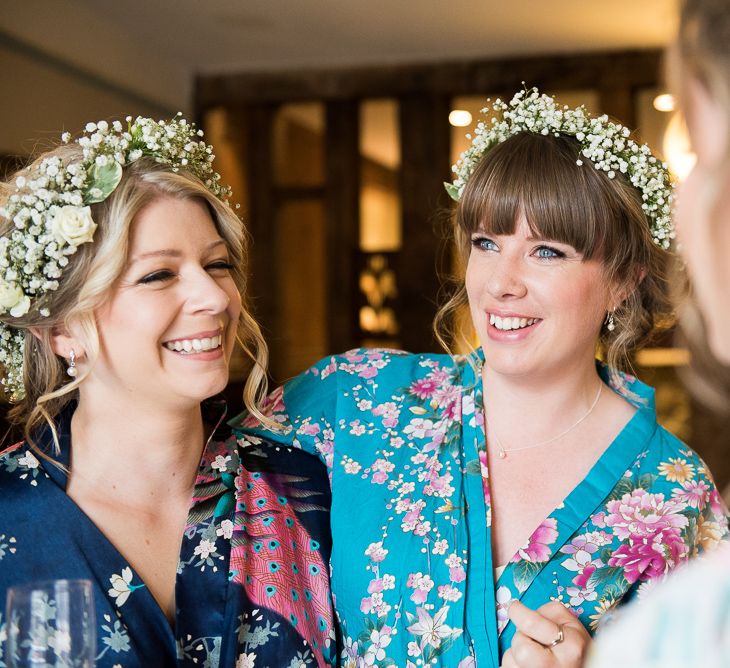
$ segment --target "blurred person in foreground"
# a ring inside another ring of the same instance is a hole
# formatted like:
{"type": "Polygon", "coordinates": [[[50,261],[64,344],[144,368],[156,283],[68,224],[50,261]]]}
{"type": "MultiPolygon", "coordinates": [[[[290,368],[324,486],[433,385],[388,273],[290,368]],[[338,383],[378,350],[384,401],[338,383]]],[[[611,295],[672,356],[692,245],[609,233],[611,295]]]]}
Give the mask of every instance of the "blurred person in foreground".
{"type": "MultiPolygon", "coordinates": [[[[687,123],[692,147],[697,157],[696,165],[680,189],[675,216],[681,250],[686,261],[704,327],[697,331],[698,323],[692,324],[688,336],[695,341],[704,334],[707,347],[718,363],[713,375],[727,374],[725,368],[730,362],[730,4],[727,0],[685,0],[682,7],[679,35],[669,54],[670,68],[687,123]]],[[[635,667],[650,668],[718,668],[730,666],[730,547],[726,543],[722,548],[680,571],[608,629],[596,647],[589,663],[591,668],[635,667]]],[[[695,344],[696,352],[703,354],[702,345],[695,344]]]]}
{"type": "MultiPolygon", "coordinates": [[[[246,241],[243,225],[226,201],[229,194],[212,167],[213,154],[194,127],[179,117],[166,122],[142,118],[88,124],[84,135],[44,154],[2,187],[0,231],[0,357],[3,384],[15,405],[9,416],[24,434],[23,441],[0,451],[0,607],[9,587],[40,580],[87,579],[94,585],[98,667],[206,666],[225,667],[331,665],[333,622],[326,563],[329,557],[329,489],[324,465],[304,452],[240,450],[225,423],[226,403],[218,396],[228,383],[231,354],[238,340],[253,364],[245,392],[245,403],[257,415],[256,401],[265,383],[266,345],[245,305],[246,241]]],[[[0,612],[0,666],[12,663],[5,650],[15,624],[0,612]]],[[[53,608],[48,608],[44,632],[53,640],[53,608]]]]}
{"type": "Polygon", "coordinates": [[[342,663],[349,668],[364,665],[533,668],[579,667],[605,612],[641,594],[653,581],[698,553],[727,531],[725,508],[700,458],[656,423],[652,389],[625,373],[630,353],[650,340],[655,323],[671,311],[663,266],[670,237],[671,188],[665,168],[621,126],[580,108],[567,109],[533,89],[521,91],[508,103],[496,100],[457,168],[457,179],[446,188],[457,201],[455,237],[467,270],[438,318],[453,341],[455,316],[468,308],[480,344],[467,355],[412,354],[389,350],[357,350],[324,359],[271,395],[265,414],[285,428],[276,432],[245,414],[232,424],[242,440],[263,437],[317,454],[328,466],[332,481],[332,587],[344,639],[342,663]],[[604,349],[607,364],[596,362],[596,347],[604,349]]]}

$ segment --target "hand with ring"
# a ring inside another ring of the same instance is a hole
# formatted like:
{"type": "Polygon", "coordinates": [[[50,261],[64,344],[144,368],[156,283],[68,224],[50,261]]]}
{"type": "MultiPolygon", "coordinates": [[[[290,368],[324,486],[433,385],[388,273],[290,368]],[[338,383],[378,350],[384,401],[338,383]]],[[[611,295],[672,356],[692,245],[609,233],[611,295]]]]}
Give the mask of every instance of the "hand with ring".
{"type": "Polygon", "coordinates": [[[565,606],[558,602],[551,602],[542,606],[537,610],[532,610],[518,601],[512,601],[507,614],[517,630],[513,638],[511,647],[502,657],[502,668],[580,668],[589,648],[592,639],[582,624],[565,606]]]}

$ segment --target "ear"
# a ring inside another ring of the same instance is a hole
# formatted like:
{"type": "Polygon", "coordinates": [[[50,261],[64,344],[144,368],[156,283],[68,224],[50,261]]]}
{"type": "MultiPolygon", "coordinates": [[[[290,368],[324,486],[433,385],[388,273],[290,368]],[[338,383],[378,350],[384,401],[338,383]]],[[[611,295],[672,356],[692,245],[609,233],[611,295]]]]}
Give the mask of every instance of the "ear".
{"type": "Polygon", "coordinates": [[[71,350],[74,350],[76,357],[79,358],[83,356],[84,349],[78,338],[73,335],[63,325],[55,325],[50,328],[31,327],[30,330],[33,335],[41,341],[46,342],[51,348],[55,354],[65,359],[70,357],[71,350]]]}
{"type": "Polygon", "coordinates": [[[609,302],[610,310],[614,310],[628,298],[639,286],[646,277],[647,273],[646,267],[635,267],[628,278],[620,283],[616,283],[611,287],[609,295],[609,302]]]}

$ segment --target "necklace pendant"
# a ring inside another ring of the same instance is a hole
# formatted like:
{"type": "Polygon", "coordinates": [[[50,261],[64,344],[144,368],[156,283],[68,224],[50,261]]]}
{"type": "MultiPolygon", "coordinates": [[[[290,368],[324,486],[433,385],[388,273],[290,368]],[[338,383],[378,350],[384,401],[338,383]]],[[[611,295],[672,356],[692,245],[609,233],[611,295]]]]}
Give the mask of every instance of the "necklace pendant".
{"type": "Polygon", "coordinates": [[[507,455],[505,450],[500,446],[499,451],[499,458],[501,459],[505,459],[507,455]]]}

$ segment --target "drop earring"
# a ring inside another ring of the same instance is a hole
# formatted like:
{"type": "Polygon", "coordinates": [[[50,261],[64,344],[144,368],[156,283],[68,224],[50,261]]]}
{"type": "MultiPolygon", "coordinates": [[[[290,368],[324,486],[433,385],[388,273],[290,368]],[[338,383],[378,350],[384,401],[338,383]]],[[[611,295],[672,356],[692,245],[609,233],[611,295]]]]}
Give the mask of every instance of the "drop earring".
{"type": "Polygon", "coordinates": [[[77,377],[76,358],[75,351],[71,348],[70,355],[69,364],[67,368],[67,375],[73,378],[77,377]]]}
{"type": "Polygon", "coordinates": [[[614,319],[614,310],[608,312],[607,317],[605,323],[607,328],[609,332],[613,332],[616,327],[614,319]]]}

